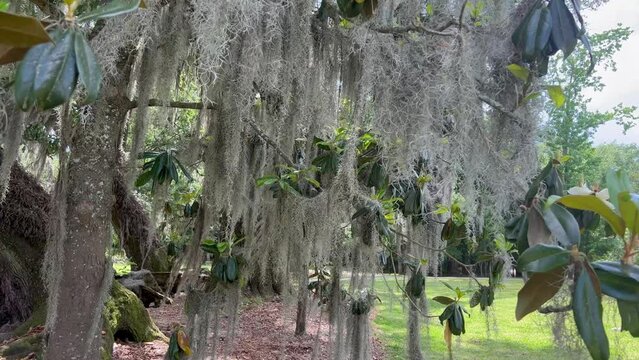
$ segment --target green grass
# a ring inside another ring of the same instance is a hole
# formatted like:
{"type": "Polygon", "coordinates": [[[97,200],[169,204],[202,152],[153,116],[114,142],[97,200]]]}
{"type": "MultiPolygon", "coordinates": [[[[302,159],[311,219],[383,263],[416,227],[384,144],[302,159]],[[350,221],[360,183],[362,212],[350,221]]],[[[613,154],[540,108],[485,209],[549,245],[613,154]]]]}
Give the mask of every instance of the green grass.
{"type": "MultiPolygon", "coordinates": [[[[469,295],[462,299],[463,304],[472,315],[466,319],[466,332],[460,338],[453,336],[453,359],[515,359],[519,360],[538,359],[552,360],[567,359],[589,359],[588,355],[583,353],[577,354],[557,349],[553,344],[550,324],[542,314],[534,313],[517,322],[514,315],[517,297],[517,293],[523,284],[522,279],[508,279],[503,289],[497,290],[494,306],[494,317],[497,325],[488,332],[487,318],[478,307],[471,309],[468,304],[469,295]]],[[[376,307],[375,327],[377,335],[386,346],[388,358],[395,360],[406,359],[406,321],[407,311],[402,306],[403,298],[393,275],[385,275],[387,287],[380,276],[376,282],[376,291],[383,302],[376,307]]],[[[639,339],[634,339],[626,332],[618,332],[620,321],[614,303],[605,300],[605,324],[611,348],[611,359],[639,359],[639,353],[636,349],[639,344],[639,339]]],[[[425,357],[431,359],[449,359],[443,337],[443,328],[437,319],[432,317],[427,335],[426,326],[422,326],[423,344],[431,343],[429,347],[424,346],[425,357]]],[[[441,295],[451,296],[451,291],[438,280],[428,278],[426,288],[431,315],[439,315],[443,310],[444,306],[431,300],[434,296],[441,295]]],[[[465,289],[472,285],[467,278],[439,278],[452,285],[465,289]]],[[[398,278],[401,284],[403,278],[398,278]]]]}

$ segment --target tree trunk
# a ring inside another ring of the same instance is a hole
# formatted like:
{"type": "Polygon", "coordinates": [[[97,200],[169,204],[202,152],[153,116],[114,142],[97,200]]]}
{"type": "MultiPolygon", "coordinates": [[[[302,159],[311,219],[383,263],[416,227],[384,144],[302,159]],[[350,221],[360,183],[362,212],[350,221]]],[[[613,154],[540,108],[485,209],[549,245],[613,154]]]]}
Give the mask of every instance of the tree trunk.
{"type": "MultiPolygon", "coordinates": [[[[94,118],[76,126],[68,148],[69,152],[61,154],[61,168],[55,197],[58,205],[57,221],[61,224],[49,245],[56,246],[56,256],[52,263],[55,277],[49,296],[47,327],[46,358],[55,359],[99,359],[100,336],[102,308],[113,277],[111,265],[106,256],[108,247],[111,243],[111,212],[114,201],[113,194],[113,182],[117,151],[116,142],[119,124],[126,115],[126,108],[115,101],[102,100],[94,107],[96,113],[94,118]],[[68,156],[68,164],[63,164],[64,156],[68,156]]],[[[69,131],[70,124],[63,124],[62,132],[69,131]]],[[[107,89],[113,91],[117,94],[117,89],[107,89]]]]}
{"type": "Polygon", "coordinates": [[[296,322],[295,335],[301,335],[305,334],[306,330],[307,310],[309,294],[308,288],[308,265],[304,264],[299,278],[297,311],[296,318],[296,322]]]}

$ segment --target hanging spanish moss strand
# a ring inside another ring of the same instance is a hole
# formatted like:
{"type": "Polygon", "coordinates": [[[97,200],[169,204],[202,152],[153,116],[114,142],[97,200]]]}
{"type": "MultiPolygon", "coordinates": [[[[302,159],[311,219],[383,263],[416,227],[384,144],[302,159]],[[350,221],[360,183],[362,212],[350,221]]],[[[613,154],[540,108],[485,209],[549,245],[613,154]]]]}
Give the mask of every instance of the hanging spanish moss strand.
{"type": "Polygon", "coordinates": [[[0,153],[0,203],[2,203],[7,192],[12,166],[18,158],[18,151],[21,143],[24,130],[27,113],[23,112],[12,113],[13,114],[12,119],[7,119],[8,121],[5,135],[2,139],[2,149],[0,153]]]}

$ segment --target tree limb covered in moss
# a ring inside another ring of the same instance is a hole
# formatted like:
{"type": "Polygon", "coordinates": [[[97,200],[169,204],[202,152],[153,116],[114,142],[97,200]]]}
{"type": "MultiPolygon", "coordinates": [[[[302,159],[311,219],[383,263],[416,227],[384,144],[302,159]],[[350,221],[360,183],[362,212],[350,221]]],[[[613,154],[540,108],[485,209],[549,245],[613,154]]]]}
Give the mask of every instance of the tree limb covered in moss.
{"type": "Polygon", "coordinates": [[[371,27],[371,30],[381,33],[397,35],[410,32],[417,32],[431,35],[440,36],[452,36],[450,37],[457,35],[454,32],[442,31],[431,29],[418,25],[410,25],[408,26],[395,26],[371,27]]]}
{"type": "MultiPolygon", "coordinates": [[[[296,166],[292,159],[279,147],[277,143],[273,140],[251,119],[243,119],[256,133],[258,137],[268,145],[272,147],[287,164],[292,167],[296,166]]],[[[191,109],[200,110],[205,108],[204,104],[200,102],[163,101],[159,99],[149,99],[148,106],[153,107],[157,106],[184,109],[191,109]]],[[[137,100],[133,100],[129,102],[129,109],[137,108],[138,104],[137,100]]],[[[215,104],[207,104],[206,109],[214,109],[216,108],[215,104]]]]}
{"type": "Polygon", "coordinates": [[[507,110],[505,106],[497,101],[490,98],[481,94],[477,96],[481,101],[502,113],[512,119],[517,124],[521,126],[523,124],[523,120],[520,117],[508,110],[507,110]]]}

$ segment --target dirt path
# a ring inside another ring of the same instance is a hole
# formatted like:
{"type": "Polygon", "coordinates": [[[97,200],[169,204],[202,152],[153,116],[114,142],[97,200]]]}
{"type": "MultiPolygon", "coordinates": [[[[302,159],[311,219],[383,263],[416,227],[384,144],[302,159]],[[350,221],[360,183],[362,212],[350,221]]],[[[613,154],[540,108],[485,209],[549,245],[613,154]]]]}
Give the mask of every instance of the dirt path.
{"type": "MultiPolygon", "coordinates": [[[[257,304],[248,305],[241,310],[234,349],[228,360],[260,360],[311,359],[315,348],[318,353],[317,359],[329,359],[329,328],[326,318],[319,322],[318,313],[309,314],[307,326],[307,335],[301,336],[294,336],[295,322],[295,306],[286,304],[275,299],[257,304]]],[[[162,360],[168,345],[160,341],[150,343],[140,344],[134,344],[115,342],[113,360],[162,360]]],[[[178,321],[185,323],[182,313],[182,301],[177,301],[171,305],[165,305],[158,309],[148,309],[160,329],[168,335],[172,323],[178,321]]],[[[374,360],[380,360],[384,358],[382,344],[374,337],[372,351],[374,360]]],[[[223,344],[225,331],[221,331],[222,335],[219,340],[223,344]]]]}

